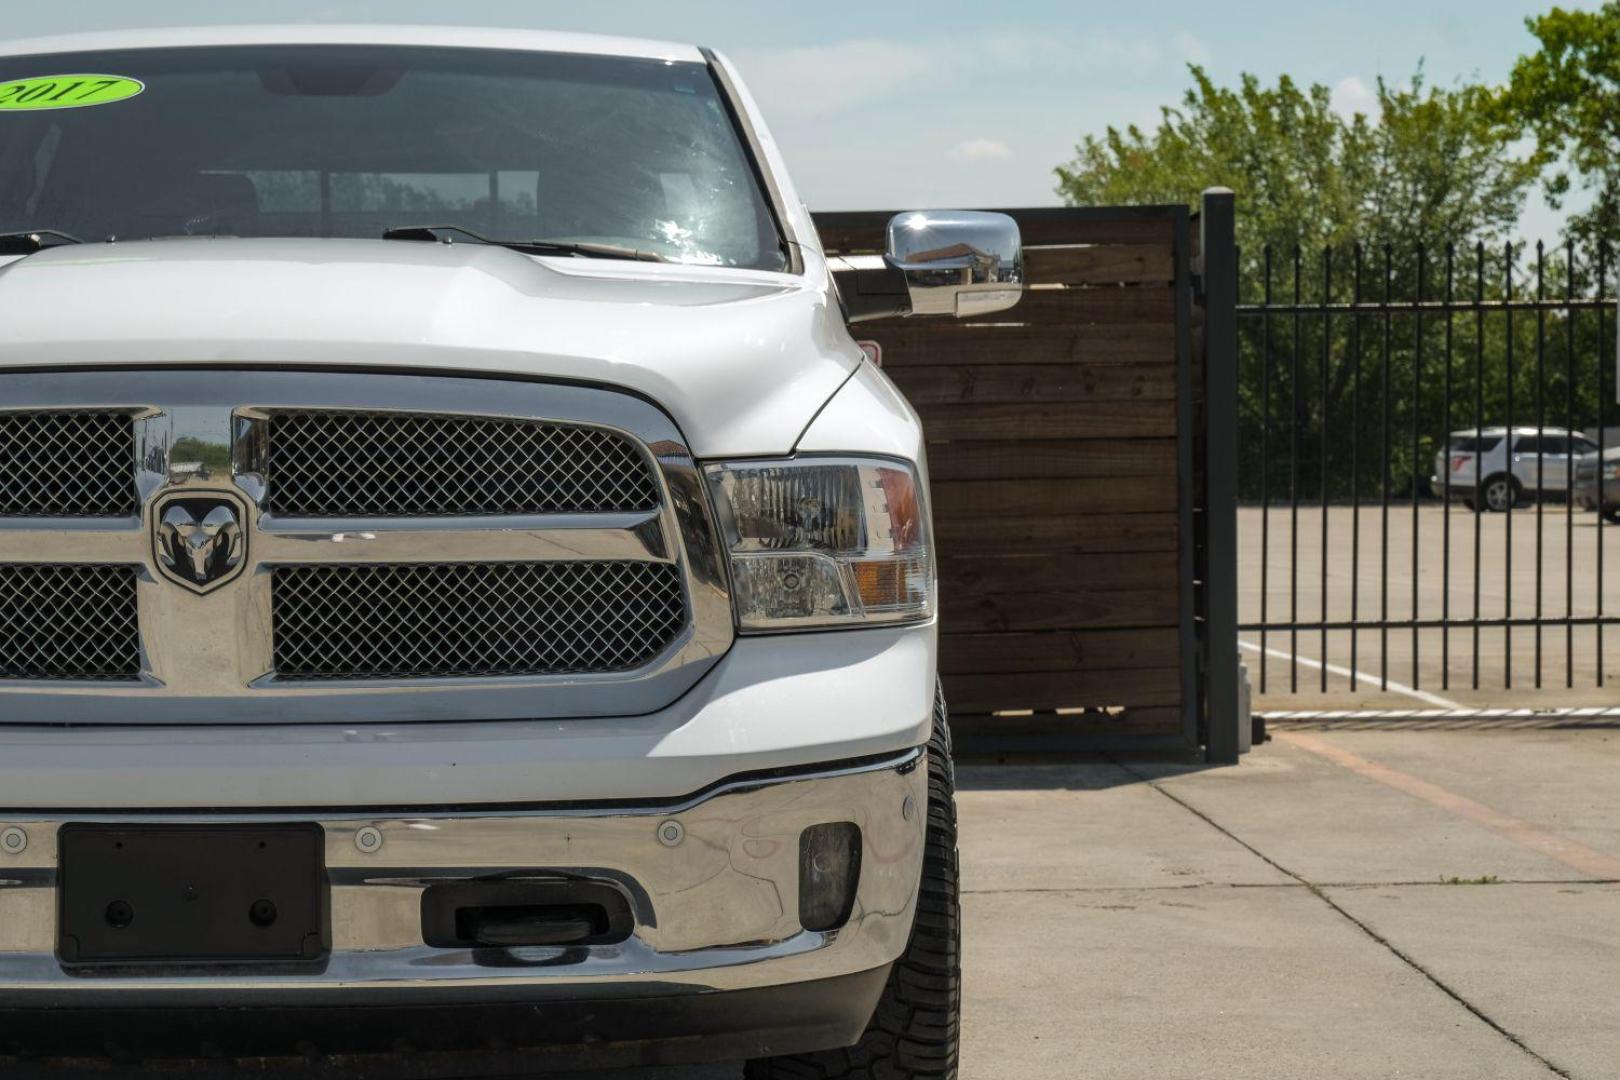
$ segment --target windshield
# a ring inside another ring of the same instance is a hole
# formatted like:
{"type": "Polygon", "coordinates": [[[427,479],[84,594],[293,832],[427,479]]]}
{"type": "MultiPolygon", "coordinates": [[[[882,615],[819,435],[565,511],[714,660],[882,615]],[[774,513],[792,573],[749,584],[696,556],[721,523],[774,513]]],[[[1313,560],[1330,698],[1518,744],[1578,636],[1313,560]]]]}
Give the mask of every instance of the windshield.
{"type": "Polygon", "coordinates": [[[707,67],[698,63],[545,53],[411,47],[272,46],[166,49],[0,58],[0,233],[50,228],[88,240],[189,235],[380,238],[386,228],[451,223],[497,240],[612,244],[644,250],[677,262],[776,270],[786,266],[782,241],[736,126],[707,67]]]}

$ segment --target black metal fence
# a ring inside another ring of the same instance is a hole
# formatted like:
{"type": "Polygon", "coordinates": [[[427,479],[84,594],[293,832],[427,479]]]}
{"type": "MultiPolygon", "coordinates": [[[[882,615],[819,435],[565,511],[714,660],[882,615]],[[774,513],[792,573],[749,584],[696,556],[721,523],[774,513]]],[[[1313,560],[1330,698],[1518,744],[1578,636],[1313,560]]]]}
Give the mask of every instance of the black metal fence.
{"type": "Polygon", "coordinates": [[[1605,606],[1605,548],[1620,547],[1620,528],[1605,545],[1602,504],[1590,515],[1580,511],[1578,461],[1566,456],[1559,477],[1549,447],[1585,448],[1562,432],[1583,432],[1603,450],[1614,413],[1616,344],[1607,252],[1474,245],[1467,248],[1241,252],[1238,315],[1238,487],[1244,568],[1239,629],[1256,653],[1261,693],[1303,688],[1326,691],[1333,673],[1356,689],[1372,670],[1381,688],[1402,677],[1415,689],[1428,685],[1515,688],[1515,673],[1530,674],[1533,685],[1603,685],[1604,628],[1620,623],[1613,599],[1605,606]],[[1504,514],[1474,513],[1460,495],[1484,507],[1484,487],[1454,488],[1459,467],[1489,465],[1480,448],[1492,429],[1505,427],[1511,456],[1517,427],[1534,460],[1510,465],[1506,489],[1517,498],[1504,514]],[[1286,686],[1274,677],[1277,664],[1286,666],[1286,686]]]}

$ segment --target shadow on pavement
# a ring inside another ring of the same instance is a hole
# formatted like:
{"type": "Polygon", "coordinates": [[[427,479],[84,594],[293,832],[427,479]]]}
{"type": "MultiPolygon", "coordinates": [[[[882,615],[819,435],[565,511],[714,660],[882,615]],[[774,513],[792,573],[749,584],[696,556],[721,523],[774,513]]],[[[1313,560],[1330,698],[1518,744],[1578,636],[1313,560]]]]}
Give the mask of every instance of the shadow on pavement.
{"type": "Polygon", "coordinates": [[[1002,753],[957,753],[957,789],[962,792],[1007,791],[1099,791],[1142,783],[1148,778],[1143,772],[1151,772],[1153,777],[1190,774],[1214,768],[1197,756],[1182,752],[1157,754],[1141,752],[1125,755],[1098,752],[1080,753],[1023,751],[1002,753]]]}

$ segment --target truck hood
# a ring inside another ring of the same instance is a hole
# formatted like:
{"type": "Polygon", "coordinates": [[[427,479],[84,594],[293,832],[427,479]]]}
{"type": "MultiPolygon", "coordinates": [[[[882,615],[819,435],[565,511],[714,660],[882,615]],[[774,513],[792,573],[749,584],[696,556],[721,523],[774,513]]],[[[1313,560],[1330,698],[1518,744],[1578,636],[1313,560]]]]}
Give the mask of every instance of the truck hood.
{"type": "Polygon", "coordinates": [[[623,388],[651,399],[671,413],[698,457],[785,452],[861,360],[821,274],[806,277],[672,265],[535,257],[486,245],[342,240],[190,238],[59,247],[0,265],[0,368],[204,364],[410,369],[569,380],[623,388]]]}

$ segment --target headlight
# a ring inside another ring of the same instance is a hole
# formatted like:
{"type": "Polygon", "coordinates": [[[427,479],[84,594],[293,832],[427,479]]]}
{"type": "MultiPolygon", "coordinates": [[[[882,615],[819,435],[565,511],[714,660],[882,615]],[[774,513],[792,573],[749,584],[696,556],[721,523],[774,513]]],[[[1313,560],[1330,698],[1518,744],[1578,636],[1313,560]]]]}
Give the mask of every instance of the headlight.
{"type": "Polygon", "coordinates": [[[735,607],[740,629],[744,632],[920,621],[934,614],[936,586],[926,507],[915,470],[905,463],[874,459],[809,457],[795,460],[734,462],[707,466],[706,473],[729,554],[735,607]]]}

